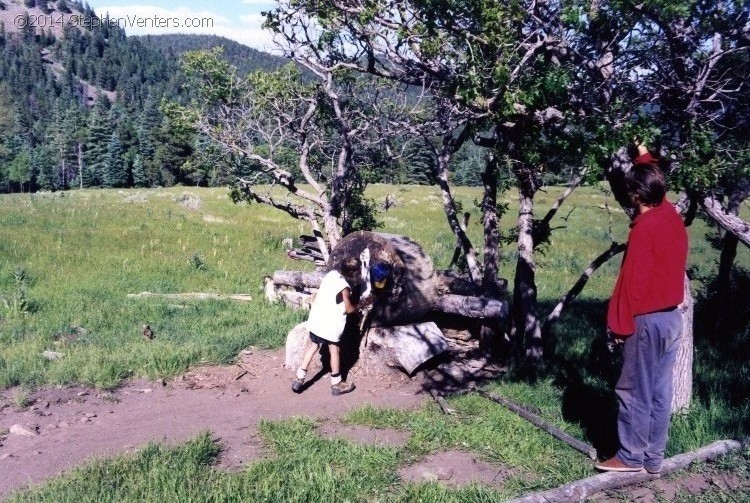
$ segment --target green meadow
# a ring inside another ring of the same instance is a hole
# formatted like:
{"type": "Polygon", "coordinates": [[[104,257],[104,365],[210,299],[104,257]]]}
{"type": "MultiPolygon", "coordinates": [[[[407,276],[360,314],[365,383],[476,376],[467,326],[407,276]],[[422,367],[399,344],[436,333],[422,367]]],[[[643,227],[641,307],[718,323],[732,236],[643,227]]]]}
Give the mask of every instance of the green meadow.
{"type": "MultiPolygon", "coordinates": [[[[176,187],[168,189],[96,190],[0,196],[0,388],[17,388],[19,396],[34,387],[80,384],[113,389],[126,378],[169,378],[201,363],[230,363],[245,346],[281,347],[290,328],[305,315],[264,301],[263,277],[279,269],[312,269],[310,264],[287,260],[282,240],[310,232],[301,223],[261,205],[233,205],[225,189],[176,187]],[[144,291],[160,293],[200,292],[253,295],[251,303],[127,297],[144,291]],[[145,342],[140,328],[148,322],[157,338],[145,342]],[[42,354],[51,351],[64,355],[52,360],[42,354]]],[[[208,433],[174,449],[153,444],[133,456],[95,462],[36,490],[15,495],[12,501],[435,501],[500,501],[532,491],[546,489],[595,474],[587,460],[509,412],[475,395],[448,398],[457,416],[445,416],[429,401],[417,413],[366,407],[349,413],[345,420],[353,424],[410,430],[410,442],[402,448],[368,446],[318,437],[311,421],[297,418],[260,425],[270,456],[238,473],[223,473],[211,467],[219,448],[208,433]],[[434,451],[457,448],[470,451],[487,460],[513,468],[502,491],[476,485],[451,490],[434,483],[402,484],[397,477],[398,468],[434,451]]],[[[738,249],[735,279],[737,292],[723,309],[730,315],[731,334],[716,334],[711,296],[719,253],[709,245],[717,231],[699,219],[690,227],[691,245],[689,268],[696,305],[694,403],[690,413],[674,418],[668,455],[686,452],[722,438],[744,438],[750,433],[750,332],[750,305],[739,293],[746,291],[750,257],[745,247],[738,249]]],[[[539,409],[544,418],[574,436],[602,446],[612,435],[615,401],[612,387],[618,371],[616,359],[602,348],[604,310],[621,258],[617,257],[597,270],[582,294],[563,315],[545,349],[546,365],[533,383],[511,373],[490,389],[539,409]]],[[[603,186],[578,188],[553,220],[552,240],[537,255],[540,313],[545,316],[594,258],[609,247],[611,237],[623,243],[629,230],[627,218],[603,186]]],[[[440,269],[448,266],[456,242],[445,221],[438,192],[432,187],[374,185],[366,195],[378,202],[395,195],[396,205],[379,215],[383,231],[407,235],[421,244],[440,269]]],[[[478,249],[482,242],[477,203],[481,189],[457,188],[456,195],[464,210],[473,212],[468,231],[478,249]]],[[[714,467],[744,478],[750,477],[750,452],[746,449],[714,467]]],[[[564,189],[552,186],[536,196],[536,213],[540,218],[564,189]]],[[[513,245],[504,245],[501,275],[512,280],[516,252],[513,245]]],[[[517,202],[511,193],[499,198],[510,207],[501,222],[505,232],[514,225],[517,202]]],[[[729,501],[719,487],[707,491],[704,501],[729,501]]]]}

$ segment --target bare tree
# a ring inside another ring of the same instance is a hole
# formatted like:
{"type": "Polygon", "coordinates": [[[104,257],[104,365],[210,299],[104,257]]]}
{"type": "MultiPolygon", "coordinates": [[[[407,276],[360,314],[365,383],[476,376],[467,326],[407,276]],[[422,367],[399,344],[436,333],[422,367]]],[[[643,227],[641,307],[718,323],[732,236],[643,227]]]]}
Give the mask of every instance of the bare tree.
{"type": "MultiPolygon", "coordinates": [[[[300,65],[290,64],[272,73],[254,73],[241,78],[216,50],[186,53],[183,66],[200,91],[199,107],[190,109],[171,106],[169,114],[197,130],[225,153],[224,159],[237,174],[233,199],[267,204],[309,224],[321,256],[307,258],[327,261],[332,247],[356,225],[355,218],[362,215],[362,196],[366,182],[361,176],[361,170],[373,162],[372,151],[385,147],[388,136],[383,129],[384,118],[393,113],[394,101],[382,99],[384,95],[394,94],[385,81],[369,81],[366,85],[339,66],[313,62],[306,58],[298,58],[300,65]],[[359,216],[351,208],[360,208],[359,216]]],[[[372,219],[371,209],[365,203],[364,214],[372,219]]]]}

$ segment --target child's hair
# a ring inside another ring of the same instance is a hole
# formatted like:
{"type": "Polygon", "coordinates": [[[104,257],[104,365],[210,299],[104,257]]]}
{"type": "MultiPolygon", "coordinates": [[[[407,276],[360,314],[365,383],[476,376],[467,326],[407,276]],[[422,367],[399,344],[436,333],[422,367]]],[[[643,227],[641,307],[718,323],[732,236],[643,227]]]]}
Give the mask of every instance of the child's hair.
{"type": "Polygon", "coordinates": [[[356,258],[350,257],[350,258],[343,259],[339,265],[339,271],[343,276],[348,277],[354,276],[359,273],[360,267],[359,262],[356,258]]]}
{"type": "Polygon", "coordinates": [[[666,184],[664,174],[660,168],[652,164],[644,164],[634,165],[625,175],[625,185],[629,194],[636,196],[640,202],[647,206],[658,206],[663,200],[666,194],[666,184]]]}

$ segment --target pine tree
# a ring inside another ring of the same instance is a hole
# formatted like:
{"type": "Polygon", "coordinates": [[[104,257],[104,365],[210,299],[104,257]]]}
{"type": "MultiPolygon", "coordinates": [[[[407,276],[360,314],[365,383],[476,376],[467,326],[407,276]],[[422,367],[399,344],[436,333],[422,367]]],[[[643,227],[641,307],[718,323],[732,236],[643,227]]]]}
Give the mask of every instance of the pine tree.
{"type": "Polygon", "coordinates": [[[136,131],[138,142],[138,151],[144,171],[150,185],[156,184],[160,180],[159,167],[156,163],[156,159],[157,135],[159,131],[163,118],[158,106],[158,102],[152,92],[145,101],[140,115],[138,121],[136,131]]]}
{"type": "Polygon", "coordinates": [[[127,170],[127,163],[125,162],[124,151],[118,134],[114,131],[111,135],[107,144],[107,149],[104,161],[103,180],[104,187],[125,187],[129,178],[127,170]]]}
{"type": "Polygon", "coordinates": [[[112,126],[108,119],[108,114],[105,103],[107,98],[102,95],[98,95],[95,105],[90,112],[88,124],[88,134],[86,140],[86,145],[85,166],[83,172],[83,186],[98,186],[105,183],[106,160],[108,145],[111,136],[112,126]]]}
{"type": "Polygon", "coordinates": [[[406,170],[405,168],[406,183],[422,185],[431,185],[434,181],[434,169],[436,162],[433,155],[419,142],[412,142],[407,148],[405,154],[406,170]]]}
{"type": "Polygon", "coordinates": [[[34,189],[38,190],[55,191],[58,187],[56,169],[56,164],[55,153],[51,146],[44,145],[34,149],[31,160],[34,183],[34,189]]]}
{"type": "Polygon", "coordinates": [[[133,186],[139,188],[149,186],[149,182],[145,172],[141,156],[136,153],[133,164],[132,171],[133,186]]]}

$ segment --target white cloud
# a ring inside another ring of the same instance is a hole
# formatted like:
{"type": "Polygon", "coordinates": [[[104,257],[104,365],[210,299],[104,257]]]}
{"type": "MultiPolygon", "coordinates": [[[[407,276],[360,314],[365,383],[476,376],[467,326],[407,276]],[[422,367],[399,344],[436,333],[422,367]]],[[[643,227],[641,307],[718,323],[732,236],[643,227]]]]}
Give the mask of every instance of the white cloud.
{"type": "Polygon", "coordinates": [[[273,51],[272,35],[261,28],[263,19],[259,13],[240,16],[236,20],[231,20],[215,12],[208,10],[195,10],[184,7],[176,7],[167,9],[153,5],[113,6],[101,6],[96,8],[97,15],[103,17],[108,14],[111,19],[116,19],[119,26],[125,29],[127,35],[183,33],[190,34],[206,34],[223,36],[254,48],[267,51],[273,51]]]}

